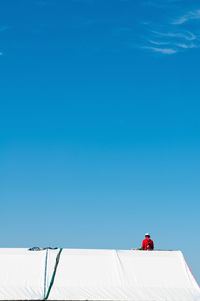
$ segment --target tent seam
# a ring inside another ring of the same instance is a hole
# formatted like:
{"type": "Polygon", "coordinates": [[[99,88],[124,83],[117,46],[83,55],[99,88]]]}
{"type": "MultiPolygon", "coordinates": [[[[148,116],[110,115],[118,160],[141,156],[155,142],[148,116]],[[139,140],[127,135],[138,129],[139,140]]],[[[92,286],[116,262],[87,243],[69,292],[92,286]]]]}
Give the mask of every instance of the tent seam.
{"type": "Polygon", "coordinates": [[[46,249],[45,263],[45,267],[44,280],[44,299],[46,295],[46,291],[47,279],[47,269],[48,255],[48,249],[46,249]]]}

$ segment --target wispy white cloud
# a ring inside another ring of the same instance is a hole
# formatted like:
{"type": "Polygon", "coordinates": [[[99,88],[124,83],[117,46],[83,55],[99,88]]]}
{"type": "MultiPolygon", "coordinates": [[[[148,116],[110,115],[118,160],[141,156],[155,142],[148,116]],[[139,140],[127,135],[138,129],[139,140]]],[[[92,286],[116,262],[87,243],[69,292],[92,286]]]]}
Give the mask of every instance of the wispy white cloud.
{"type": "Polygon", "coordinates": [[[200,47],[200,45],[194,44],[193,43],[191,44],[177,43],[176,42],[176,46],[180,48],[187,49],[197,48],[200,47]]]}
{"type": "Polygon", "coordinates": [[[169,54],[167,55],[174,54],[178,51],[176,49],[170,48],[165,48],[153,47],[149,46],[145,46],[141,48],[148,49],[154,52],[158,52],[164,54],[169,54]]]}
{"type": "Polygon", "coordinates": [[[177,32],[173,33],[174,32],[163,32],[151,31],[153,35],[154,35],[152,39],[147,38],[146,41],[146,45],[140,47],[143,48],[148,49],[155,52],[159,52],[163,54],[174,54],[181,51],[194,48],[200,48],[200,40],[196,35],[191,32],[180,32],[182,33],[177,32]]]}
{"type": "Polygon", "coordinates": [[[172,24],[180,25],[190,21],[193,20],[197,20],[199,19],[200,21],[200,9],[195,9],[197,10],[191,11],[179,17],[172,21],[172,24]]]}
{"type": "Polygon", "coordinates": [[[192,41],[197,39],[197,36],[193,33],[190,31],[174,32],[166,32],[152,31],[152,33],[156,34],[158,36],[172,38],[180,38],[184,39],[188,41],[192,41]]]}
{"type": "Polygon", "coordinates": [[[180,11],[183,11],[183,0],[145,0],[141,3],[144,5],[155,7],[160,10],[160,16],[156,18],[157,22],[155,23],[151,17],[143,22],[143,32],[140,41],[140,48],[164,54],[173,54],[185,51],[196,48],[200,48],[200,32],[199,27],[197,22],[191,22],[195,20],[200,20],[200,7],[196,7],[196,9],[187,9],[185,14],[180,15],[180,11]],[[164,11],[160,9],[164,7],[168,7],[170,8],[164,11]],[[174,9],[169,9],[172,7],[174,9]]]}
{"type": "Polygon", "coordinates": [[[158,52],[164,54],[174,54],[182,51],[191,49],[196,48],[200,48],[200,35],[196,34],[191,31],[185,30],[179,31],[173,30],[174,25],[173,25],[168,26],[166,25],[161,27],[163,31],[150,30],[146,31],[146,35],[144,35],[143,40],[143,42],[141,42],[141,47],[139,48],[147,49],[154,52],[158,52]],[[170,31],[169,31],[165,29],[169,29],[170,27],[170,31]]]}
{"type": "Polygon", "coordinates": [[[149,43],[156,45],[166,45],[171,44],[169,42],[165,42],[159,41],[149,40],[149,43]]]}

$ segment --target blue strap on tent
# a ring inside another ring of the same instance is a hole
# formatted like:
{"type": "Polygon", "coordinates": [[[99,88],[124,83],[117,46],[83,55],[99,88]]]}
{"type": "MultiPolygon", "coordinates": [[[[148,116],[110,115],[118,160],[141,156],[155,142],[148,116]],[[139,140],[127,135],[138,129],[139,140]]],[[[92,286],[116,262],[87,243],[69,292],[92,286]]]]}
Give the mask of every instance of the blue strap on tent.
{"type": "Polygon", "coordinates": [[[56,258],[56,262],[54,268],[54,269],[50,283],[48,290],[46,294],[46,295],[43,300],[47,300],[49,296],[51,289],[53,285],[56,273],[57,268],[59,263],[61,253],[63,249],[64,248],[60,248],[59,252],[58,253],[56,258]]]}

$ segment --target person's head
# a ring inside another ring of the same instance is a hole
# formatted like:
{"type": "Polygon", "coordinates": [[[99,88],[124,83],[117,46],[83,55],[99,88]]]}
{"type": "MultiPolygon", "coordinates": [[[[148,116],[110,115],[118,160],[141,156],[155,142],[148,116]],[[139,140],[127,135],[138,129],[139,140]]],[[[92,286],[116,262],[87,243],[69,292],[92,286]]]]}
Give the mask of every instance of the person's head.
{"type": "Polygon", "coordinates": [[[146,233],[145,236],[145,238],[150,238],[150,234],[148,233],[146,233]]]}

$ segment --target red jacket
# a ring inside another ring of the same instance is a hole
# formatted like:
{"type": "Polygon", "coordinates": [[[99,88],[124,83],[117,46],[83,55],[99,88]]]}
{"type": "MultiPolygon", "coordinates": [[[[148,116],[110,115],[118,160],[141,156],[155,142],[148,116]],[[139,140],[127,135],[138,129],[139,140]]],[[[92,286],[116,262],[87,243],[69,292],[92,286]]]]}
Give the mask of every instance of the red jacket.
{"type": "Polygon", "coordinates": [[[154,249],[154,245],[153,241],[149,238],[148,237],[144,239],[142,243],[142,248],[145,250],[153,250],[154,249]]]}

